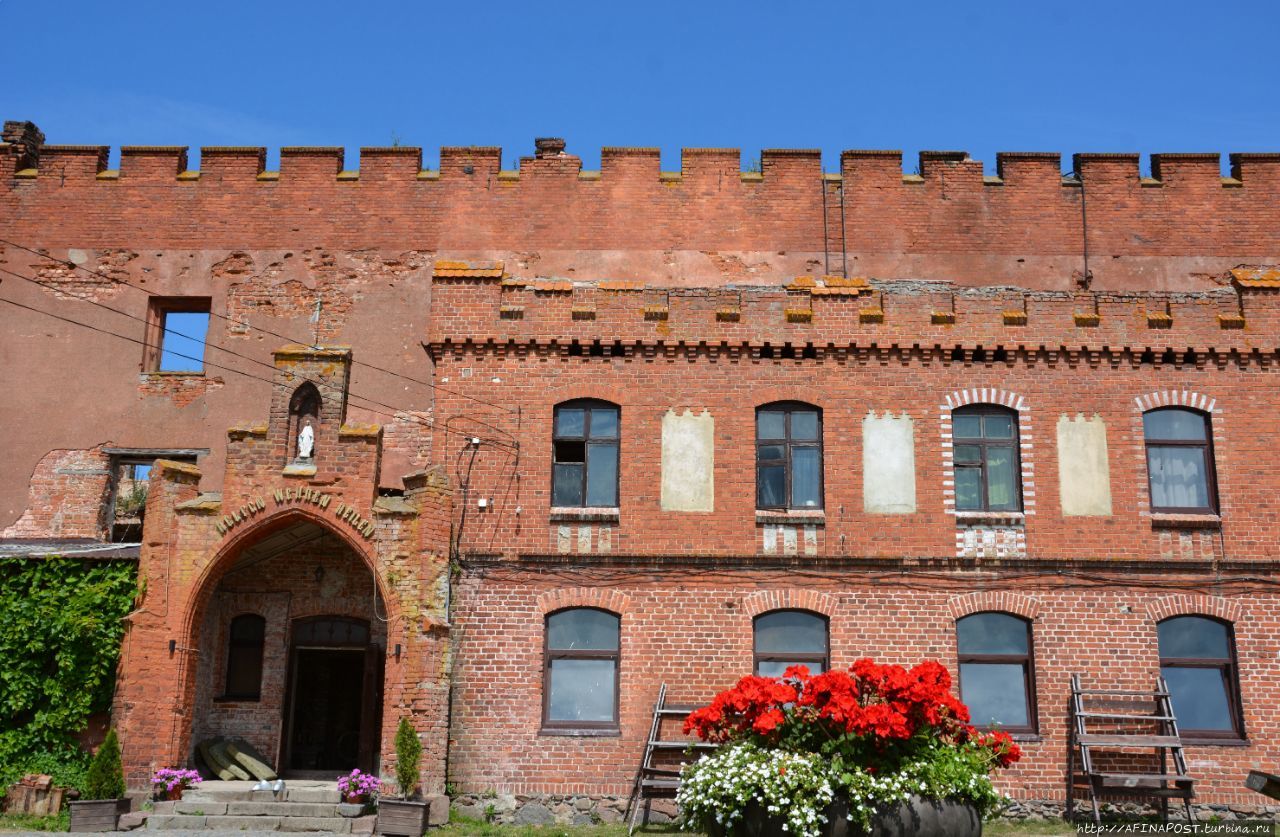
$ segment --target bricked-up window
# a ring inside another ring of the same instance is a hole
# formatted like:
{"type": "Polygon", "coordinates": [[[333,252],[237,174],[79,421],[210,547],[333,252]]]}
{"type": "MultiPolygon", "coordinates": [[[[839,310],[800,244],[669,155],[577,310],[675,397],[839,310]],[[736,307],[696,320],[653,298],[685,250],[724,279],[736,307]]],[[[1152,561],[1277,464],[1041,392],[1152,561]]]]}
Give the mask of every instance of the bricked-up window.
{"type": "Polygon", "coordinates": [[[1209,419],[1207,415],[1198,411],[1181,408],[1162,408],[1144,413],[1143,418],[1152,511],[1182,513],[1216,513],[1217,502],[1209,419]]]}
{"type": "Polygon", "coordinates": [[[543,725],[547,728],[575,729],[616,728],[618,723],[618,695],[620,648],[620,616],[607,611],[591,608],[573,608],[552,613],[546,618],[543,694],[543,725]]]}
{"type": "Polygon", "coordinates": [[[822,509],[823,503],[822,421],[821,410],[810,405],[794,402],[781,402],[758,407],[756,417],[757,487],[757,509],[822,509]]]}
{"type": "Polygon", "coordinates": [[[211,300],[207,297],[153,297],[150,303],[146,347],[145,370],[155,372],[203,373],[204,369],[204,358],[210,318],[211,300]]]}
{"type": "Polygon", "coordinates": [[[759,676],[780,677],[791,665],[805,665],[813,675],[829,669],[828,621],[824,616],[800,610],[781,610],[762,614],[754,619],[754,671],[759,676]]]}
{"type": "Polygon", "coordinates": [[[552,505],[558,507],[600,507],[613,508],[618,506],[619,452],[619,410],[616,405],[594,400],[576,400],[557,405],[554,411],[552,505]]]}
{"type": "Polygon", "coordinates": [[[997,727],[1010,732],[1034,733],[1035,729],[1035,696],[1031,630],[1030,621],[1006,613],[988,612],[963,617],[956,622],[961,699],[969,707],[973,724],[983,727],[997,727]]]}
{"type": "Polygon", "coordinates": [[[993,405],[973,405],[956,409],[952,415],[956,510],[961,511],[1021,511],[1022,505],[1017,415],[1014,411],[993,405]]]}
{"type": "Polygon", "coordinates": [[[265,632],[265,618],[255,614],[243,614],[234,618],[230,623],[226,668],[226,678],[223,699],[256,701],[260,700],[265,632]]]}
{"type": "Polygon", "coordinates": [[[1241,739],[1244,735],[1240,709],[1237,672],[1232,630],[1229,624],[1205,616],[1180,616],[1161,621],[1157,627],[1161,674],[1168,684],[1173,711],[1177,718],[1180,733],[1191,737],[1241,739]]]}

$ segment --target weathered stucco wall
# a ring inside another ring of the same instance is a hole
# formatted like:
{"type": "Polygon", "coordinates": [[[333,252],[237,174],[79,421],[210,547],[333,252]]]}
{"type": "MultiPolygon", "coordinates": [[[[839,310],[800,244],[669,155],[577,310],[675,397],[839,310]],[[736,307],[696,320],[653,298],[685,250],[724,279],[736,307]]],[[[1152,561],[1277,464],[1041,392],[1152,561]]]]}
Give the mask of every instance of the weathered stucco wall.
{"type": "Polygon", "coordinates": [[[715,425],[713,416],[707,411],[696,413],[686,410],[682,414],[670,409],[662,418],[661,508],[665,511],[705,512],[714,511],[714,459],[715,425]]]}

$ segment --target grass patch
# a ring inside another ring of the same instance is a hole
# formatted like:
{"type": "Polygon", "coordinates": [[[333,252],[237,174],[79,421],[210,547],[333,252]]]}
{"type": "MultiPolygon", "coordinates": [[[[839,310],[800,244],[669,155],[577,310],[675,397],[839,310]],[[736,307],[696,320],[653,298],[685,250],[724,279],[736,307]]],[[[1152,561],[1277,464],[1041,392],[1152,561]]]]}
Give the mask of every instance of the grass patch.
{"type": "Polygon", "coordinates": [[[1076,835],[1075,826],[1060,819],[1051,820],[1038,820],[1018,821],[998,820],[985,823],[983,833],[984,837],[1013,837],[1017,835],[1076,835]]]}
{"type": "Polygon", "coordinates": [[[70,812],[65,810],[56,815],[40,816],[25,814],[0,814],[0,832],[34,832],[56,831],[67,832],[69,827],[70,812]]]}
{"type": "MultiPolygon", "coordinates": [[[[458,816],[455,812],[448,825],[430,832],[431,837],[625,837],[628,831],[625,823],[574,826],[558,825],[534,826],[487,823],[481,820],[458,816]]],[[[1027,835],[1074,837],[1076,831],[1071,825],[1061,820],[1042,821],[1001,821],[989,822],[984,825],[984,837],[1019,837],[1027,835]]],[[[677,826],[652,824],[638,830],[636,834],[663,835],[677,835],[690,833],[680,831],[677,826]]]]}

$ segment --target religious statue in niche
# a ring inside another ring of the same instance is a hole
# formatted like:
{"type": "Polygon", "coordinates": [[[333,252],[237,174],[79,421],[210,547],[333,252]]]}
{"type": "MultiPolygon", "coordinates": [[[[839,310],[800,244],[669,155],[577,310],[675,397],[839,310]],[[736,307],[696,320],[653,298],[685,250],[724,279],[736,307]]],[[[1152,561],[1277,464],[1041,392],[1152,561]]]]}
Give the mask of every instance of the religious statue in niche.
{"type": "Polygon", "coordinates": [[[316,440],[320,422],[320,394],[314,384],[308,382],[301,385],[291,397],[289,409],[289,438],[290,454],[289,461],[302,464],[310,464],[314,461],[316,440]]]}

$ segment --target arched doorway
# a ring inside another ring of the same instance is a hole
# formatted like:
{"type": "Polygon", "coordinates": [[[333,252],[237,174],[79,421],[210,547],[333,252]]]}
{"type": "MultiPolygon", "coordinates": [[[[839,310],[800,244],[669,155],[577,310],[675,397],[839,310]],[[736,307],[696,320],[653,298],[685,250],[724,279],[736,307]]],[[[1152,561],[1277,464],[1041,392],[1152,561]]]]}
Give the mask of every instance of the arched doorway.
{"type": "Polygon", "coordinates": [[[261,535],[247,538],[234,557],[219,561],[220,573],[206,580],[203,611],[195,626],[196,661],[195,704],[191,722],[193,755],[198,756],[200,742],[218,739],[243,739],[284,777],[331,779],[354,768],[375,772],[379,767],[384,662],[387,644],[387,609],[375,579],[363,557],[339,534],[308,516],[298,515],[262,526],[261,535]]]}

